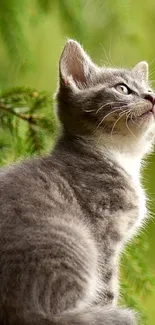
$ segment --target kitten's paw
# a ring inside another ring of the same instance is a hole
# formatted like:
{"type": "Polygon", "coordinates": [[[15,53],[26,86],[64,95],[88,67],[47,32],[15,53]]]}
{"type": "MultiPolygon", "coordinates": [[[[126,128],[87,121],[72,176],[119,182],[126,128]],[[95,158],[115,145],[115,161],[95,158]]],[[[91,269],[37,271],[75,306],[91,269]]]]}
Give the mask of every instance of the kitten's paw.
{"type": "Polygon", "coordinates": [[[138,320],[137,316],[132,310],[115,307],[109,307],[106,311],[106,307],[104,310],[105,316],[105,318],[107,321],[106,325],[138,325],[138,320]]]}
{"type": "Polygon", "coordinates": [[[118,309],[118,317],[120,317],[120,321],[117,323],[115,324],[118,325],[138,325],[138,320],[137,316],[132,310],[126,309],[118,309]]]}

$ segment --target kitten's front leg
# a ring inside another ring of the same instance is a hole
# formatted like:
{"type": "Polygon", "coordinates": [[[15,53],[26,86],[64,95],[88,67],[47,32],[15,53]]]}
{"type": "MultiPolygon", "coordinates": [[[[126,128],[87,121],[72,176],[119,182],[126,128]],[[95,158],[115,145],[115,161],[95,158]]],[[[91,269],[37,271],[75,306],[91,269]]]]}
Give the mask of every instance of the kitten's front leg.
{"type": "Polygon", "coordinates": [[[104,246],[105,245],[100,245],[103,247],[99,247],[99,251],[100,251],[99,255],[98,274],[98,287],[97,289],[98,295],[96,295],[96,304],[99,304],[103,306],[108,305],[113,305],[113,306],[117,305],[119,293],[118,269],[119,261],[119,253],[114,251],[116,250],[112,247],[113,246],[107,248],[102,246],[104,246]]]}

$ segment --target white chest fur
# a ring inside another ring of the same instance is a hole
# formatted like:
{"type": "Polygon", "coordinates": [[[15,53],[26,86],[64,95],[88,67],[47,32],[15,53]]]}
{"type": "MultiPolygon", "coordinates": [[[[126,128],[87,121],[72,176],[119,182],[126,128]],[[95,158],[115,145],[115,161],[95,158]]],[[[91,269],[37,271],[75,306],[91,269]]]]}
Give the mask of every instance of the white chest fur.
{"type": "Polygon", "coordinates": [[[135,228],[140,227],[138,226],[142,225],[142,221],[146,218],[147,214],[146,203],[146,199],[145,194],[140,182],[140,169],[141,159],[133,156],[118,152],[114,152],[113,154],[117,162],[131,177],[131,181],[132,183],[138,198],[139,214],[137,221],[135,225],[135,228]]]}

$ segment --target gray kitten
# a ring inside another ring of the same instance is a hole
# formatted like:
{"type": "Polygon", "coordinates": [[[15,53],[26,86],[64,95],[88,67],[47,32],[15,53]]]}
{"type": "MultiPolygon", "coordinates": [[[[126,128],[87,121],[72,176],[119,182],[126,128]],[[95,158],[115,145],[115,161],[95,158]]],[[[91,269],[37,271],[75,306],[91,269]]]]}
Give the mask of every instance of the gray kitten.
{"type": "Polygon", "coordinates": [[[155,114],[154,104],[155,98],[153,93],[148,84],[148,68],[146,62],[140,62],[132,70],[122,69],[100,68],[95,65],[77,42],[70,40],[66,44],[60,60],[60,81],[57,96],[57,107],[59,119],[61,123],[61,133],[52,153],[48,157],[32,159],[17,165],[1,170],[0,177],[0,325],[132,325],[136,323],[134,313],[126,309],[116,307],[118,296],[118,272],[119,256],[125,242],[130,239],[144,220],[145,210],[145,197],[140,184],[139,175],[142,156],[150,150],[155,128],[154,118],[155,114]]]}

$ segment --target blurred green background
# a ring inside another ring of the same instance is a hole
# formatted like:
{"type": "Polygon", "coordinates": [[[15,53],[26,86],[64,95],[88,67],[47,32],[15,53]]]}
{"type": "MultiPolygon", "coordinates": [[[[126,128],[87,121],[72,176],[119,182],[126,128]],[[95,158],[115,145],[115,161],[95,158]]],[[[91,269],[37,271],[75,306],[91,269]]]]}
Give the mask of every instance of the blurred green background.
{"type": "MultiPolygon", "coordinates": [[[[155,0],[150,0],[146,1],[136,0],[62,0],[0,0],[0,90],[2,92],[16,86],[32,87],[38,91],[46,90],[53,96],[57,86],[58,76],[58,63],[61,52],[67,38],[74,38],[81,42],[94,61],[100,65],[126,67],[133,67],[138,61],[147,60],[150,66],[150,79],[155,86],[155,0]]],[[[155,224],[153,218],[153,214],[155,210],[155,156],[154,154],[148,158],[143,176],[144,185],[150,200],[149,204],[151,212],[151,219],[149,223],[143,231],[149,242],[149,249],[143,252],[144,263],[148,264],[153,276],[155,275],[155,224]]],[[[148,324],[153,325],[155,322],[155,287],[151,293],[145,297],[145,294],[141,296],[142,304],[146,310],[148,317],[148,324]]],[[[24,148],[17,150],[15,143],[11,141],[11,147],[8,152],[3,163],[10,163],[19,157],[24,155],[24,148]]],[[[52,137],[48,136],[48,141],[45,151],[47,151],[52,141],[52,137]]],[[[10,139],[8,134],[3,136],[10,139]]],[[[52,109],[53,101],[50,109],[52,109]]]]}

